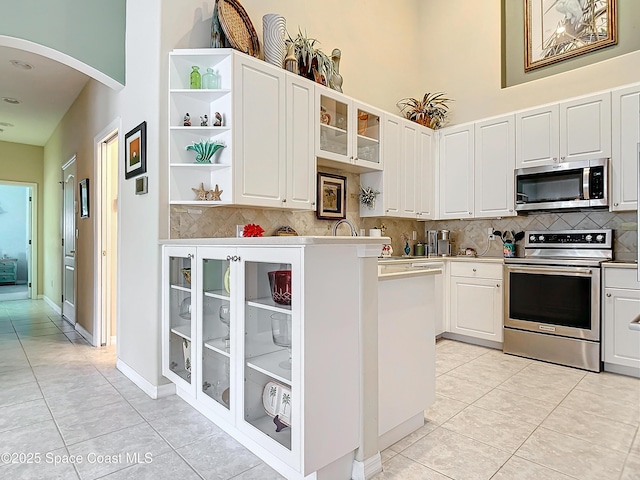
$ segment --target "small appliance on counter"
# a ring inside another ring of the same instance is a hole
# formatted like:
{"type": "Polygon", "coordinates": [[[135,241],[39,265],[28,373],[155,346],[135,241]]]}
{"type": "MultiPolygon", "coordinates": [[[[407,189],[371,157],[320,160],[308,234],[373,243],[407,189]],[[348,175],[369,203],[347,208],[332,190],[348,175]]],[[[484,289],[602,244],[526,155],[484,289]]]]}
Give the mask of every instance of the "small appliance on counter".
{"type": "Polygon", "coordinates": [[[450,256],[451,252],[450,231],[448,230],[437,230],[437,256],[450,256]]]}
{"type": "Polygon", "coordinates": [[[438,235],[438,231],[434,230],[429,230],[427,233],[426,254],[430,256],[437,256],[438,235]]]}

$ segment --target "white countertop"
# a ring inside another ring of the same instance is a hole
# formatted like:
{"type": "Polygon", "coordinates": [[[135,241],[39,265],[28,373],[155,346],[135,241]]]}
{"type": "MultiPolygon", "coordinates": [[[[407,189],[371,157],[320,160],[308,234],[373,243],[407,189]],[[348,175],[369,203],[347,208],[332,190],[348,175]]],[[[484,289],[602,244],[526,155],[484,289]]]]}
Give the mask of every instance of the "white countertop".
{"type": "Polygon", "coordinates": [[[483,257],[461,256],[406,256],[408,257],[400,256],[393,256],[391,257],[382,257],[378,259],[380,265],[381,264],[392,262],[403,263],[426,262],[458,261],[465,262],[499,263],[500,264],[504,263],[504,257],[483,257]]]}
{"type": "Polygon", "coordinates": [[[208,246],[275,246],[318,245],[322,244],[331,245],[342,245],[346,244],[357,245],[384,245],[392,240],[388,237],[350,236],[269,236],[265,237],[234,237],[212,238],[174,239],[160,240],[160,245],[208,246]]]}
{"type": "Polygon", "coordinates": [[[639,267],[638,266],[637,262],[627,261],[619,261],[613,260],[615,261],[604,262],[600,265],[604,268],[621,268],[636,269],[639,267]]]}

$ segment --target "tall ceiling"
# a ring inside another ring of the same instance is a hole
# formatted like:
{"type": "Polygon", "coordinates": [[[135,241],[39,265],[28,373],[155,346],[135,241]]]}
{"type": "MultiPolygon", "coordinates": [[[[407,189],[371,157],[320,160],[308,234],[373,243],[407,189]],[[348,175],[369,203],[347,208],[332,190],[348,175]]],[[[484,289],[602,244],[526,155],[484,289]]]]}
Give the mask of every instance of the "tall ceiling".
{"type": "Polygon", "coordinates": [[[42,56],[22,50],[0,46],[0,141],[19,143],[40,146],[44,146],[59,123],[88,81],[88,76],[66,65],[42,56]],[[28,69],[14,66],[11,62],[15,60],[30,65],[34,68],[28,69]],[[7,103],[4,98],[17,99],[19,104],[7,103]]]}

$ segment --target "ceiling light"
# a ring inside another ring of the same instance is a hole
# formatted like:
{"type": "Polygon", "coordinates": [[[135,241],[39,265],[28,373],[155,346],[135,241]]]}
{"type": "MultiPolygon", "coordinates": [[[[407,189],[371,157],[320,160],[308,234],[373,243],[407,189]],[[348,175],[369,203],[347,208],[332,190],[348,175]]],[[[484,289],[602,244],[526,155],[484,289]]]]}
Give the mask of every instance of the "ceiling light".
{"type": "Polygon", "coordinates": [[[13,127],[14,125],[10,123],[6,122],[0,122],[0,126],[7,127],[13,127]]]}
{"type": "Polygon", "coordinates": [[[16,105],[21,103],[18,99],[10,97],[2,97],[2,100],[7,103],[16,105]]]}
{"type": "Polygon", "coordinates": [[[30,70],[34,68],[31,64],[17,60],[11,60],[9,63],[15,67],[27,70],[30,70]]]}

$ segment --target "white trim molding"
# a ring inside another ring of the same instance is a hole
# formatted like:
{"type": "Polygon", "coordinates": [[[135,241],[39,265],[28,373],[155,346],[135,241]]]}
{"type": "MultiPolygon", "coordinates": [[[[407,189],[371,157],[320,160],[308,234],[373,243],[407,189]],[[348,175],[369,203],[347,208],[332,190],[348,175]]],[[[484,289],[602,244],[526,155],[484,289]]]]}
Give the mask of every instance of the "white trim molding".
{"type": "Polygon", "coordinates": [[[42,300],[59,315],[62,315],[61,307],[54,302],[48,297],[45,295],[38,295],[38,299],[42,300]]]}
{"type": "Polygon", "coordinates": [[[120,359],[117,359],[116,368],[134,383],[152,399],[156,399],[170,396],[176,394],[176,387],[174,383],[169,383],[157,386],[153,385],[120,359]]]}
{"type": "Polygon", "coordinates": [[[75,324],[75,330],[93,346],[98,346],[94,344],[94,338],[92,334],[91,334],[77,322],[75,324]]]}

